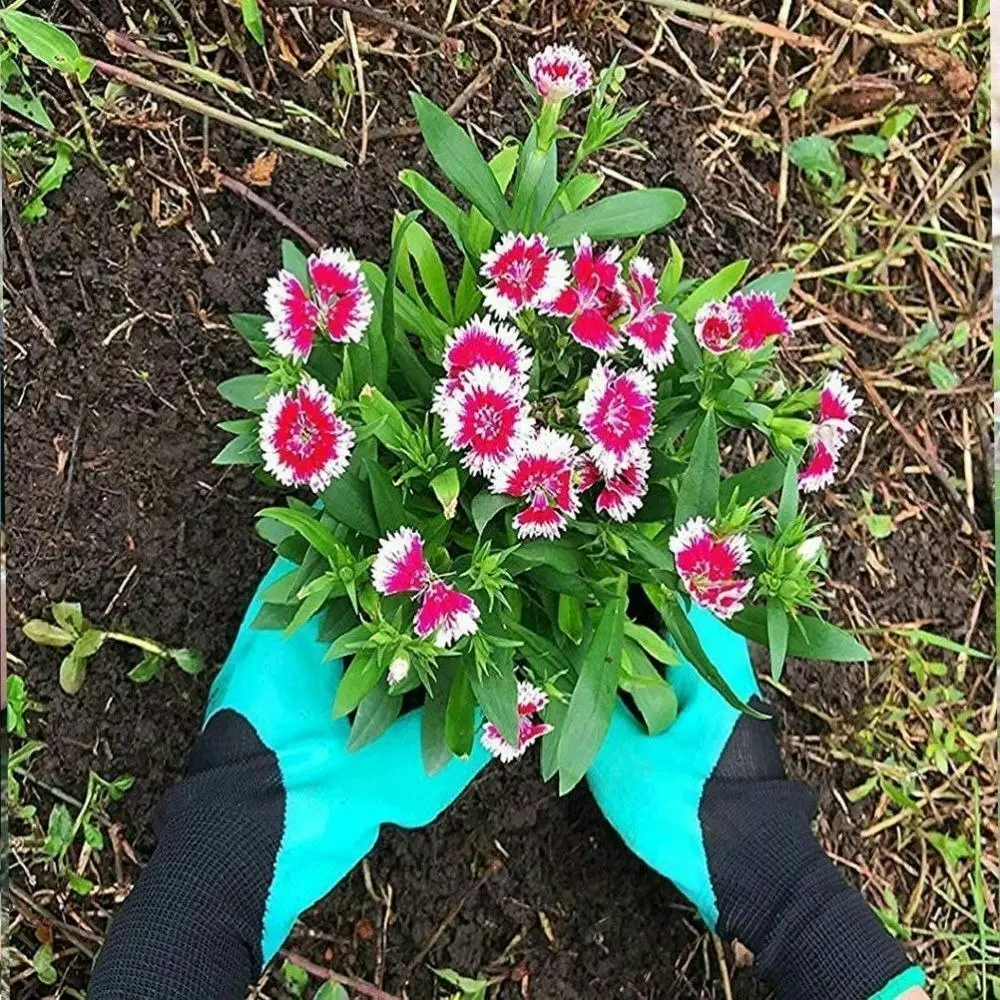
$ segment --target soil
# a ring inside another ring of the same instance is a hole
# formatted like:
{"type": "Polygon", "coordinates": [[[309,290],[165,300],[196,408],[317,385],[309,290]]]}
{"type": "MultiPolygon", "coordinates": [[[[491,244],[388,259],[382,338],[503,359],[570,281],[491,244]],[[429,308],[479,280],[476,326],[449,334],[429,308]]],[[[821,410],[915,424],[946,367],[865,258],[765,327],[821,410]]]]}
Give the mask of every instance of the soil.
{"type": "MultiPolygon", "coordinates": [[[[42,613],[53,599],[79,600],[94,622],[200,650],[213,667],[221,662],[271,552],[252,532],[254,512],[274,497],[243,471],[209,464],[227,437],[213,425],[234,415],[214,391],[216,383],[247,368],[247,352],[224,318],[232,311],[259,311],[265,278],[277,269],[282,231],[270,217],[226,191],[189,205],[187,225],[158,226],[150,214],[156,188],[163,202],[179,198],[158,177],[191,187],[162,133],[110,125],[101,133],[105,161],[130,164],[118,191],[82,157],[43,220],[25,231],[45,302],[35,302],[13,239],[6,241],[5,281],[12,293],[7,317],[6,452],[11,612],[15,620],[42,613]]],[[[386,989],[399,989],[410,965],[459,897],[472,891],[410,981],[410,997],[434,996],[428,964],[472,973],[495,966],[524,973],[534,1000],[614,997],[721,997],[716,957],[690,909],[667,882],[636,860],[605,823],[585,787],[564,798],[538,778],[537,760],[511,766],[490,768],[445,816],[424,831],[385,830],[370,860],[372,882],[392,886],[392,911],[382,964],[386,989]]],[[[82,691],[72,698],[58,690],[56,651],[27,646],[12,634],[32,695],[48,706],[40,721],[47,747],[32,766],[36,778],[78,795],[89,772],[135,775],[135,785],[114,809],[141,861],[150,854],[155,803],[179,774],[199,723],[213,669],[194,679],[174,669],[141,688],[125,678],[136,657],[111,645],[98,653],[82,691]]],[[[671,234],[685,250],[692,271],[703,273],[743,255],[763,266],[774,251],[769,208],[753,190],[736,191],[723,173],[708,178],[693,140],[697,117],[684,90],[639,73],[629,95],[651,100],[640,131],[657,152],[650,160],[629,159],[621,168],[640,181],[672,184],[687,194],[690,208],[671,234]]],[[[341,171],[283,153],[266,197],[319,239],[385,263],[392,210],[410,204],[395,175],[425,158],[416,140],[375,141],[363,168],[341,171]]],[[[831,574],[885,620],[934,619],[936,630],[963,641],[975,556],[957,534],[934,537],[919,520],[904,522],[883,551],[900,585],[873,587],[863,569],[866,552],[844,516],[831,574]]],[[[292,945],[320,962],[371,979],[375,974],[377,929],[384,916],[357,870],[303,920],[292,945]]],[[[446,105],[468,80],[439,58],[409,64],[374,59],[367,84],[382,102],[377,122],[389,127],[408,120],[404,91],[413,84],[446,105]]],[[[794,698],[779,705],[787,731],[807,735],[819,725],[798,700],[834,711],[858,709],[860,668],[792,663],[787,674],[794,698]]],[[[832,794],[851,777],[841,770],[809,774],[806,762],[789,759],[789,770],[812,781],[819,794],[826,845],[847,859],[863,851],[856,832],[862,806],[846,814],[832,794]]],[[[492,137],[521,126],[516,78],[505,64],[493,85],[473,100],[463,117],[492,137]]],[[[244,134],[212,127],[209,148],[215,164],[235,175],[262,149],[244,134]]],[[[855,482],[868,486],[886,473],[892,443],[872,440],[855,482]]],[[[743,1000],[765,995],[748,970],[736,971],[732,995],[743,1000]]],[[[534,39],[504,35],[505,53],[520,64],[534,39]]],[[[171,131],[197,169],[201,135],[171,131]]],[[[105,4],[98,14],[115,27],[118,5],[105,4]]],[[[287,93],[307,104],[308,86],[292,83],[287,93]]],[[[921,479],[915,487],[934,503],[934,488],[921,479]]],[[[491,55],[488,41],[475,37],[483,62],[491,55]]],[[[520,987],[511,981],[501,995],[515,997],[520,987]]],[[[664,239],[650,247],[662,259],[664,239]]]]}

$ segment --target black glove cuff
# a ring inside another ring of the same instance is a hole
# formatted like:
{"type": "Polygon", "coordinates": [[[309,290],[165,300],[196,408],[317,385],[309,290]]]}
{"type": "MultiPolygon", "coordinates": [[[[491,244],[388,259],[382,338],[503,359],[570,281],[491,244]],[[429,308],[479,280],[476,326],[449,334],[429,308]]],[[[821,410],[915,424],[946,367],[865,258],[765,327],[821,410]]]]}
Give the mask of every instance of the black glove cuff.
{"type": "Polygon", "coordinates": [[[849,885],[810,831],[816,803],[813,794],[801,784],[783,779],[759,780],[715,777],[707,785],[701,808],[711,875],[719,906],[719,934],[738,939],[753,951],[758,972],[775,987],[779,1000],[868,1000],[911,964],[898,943],[891,937],[860,894],[849,885]]]}

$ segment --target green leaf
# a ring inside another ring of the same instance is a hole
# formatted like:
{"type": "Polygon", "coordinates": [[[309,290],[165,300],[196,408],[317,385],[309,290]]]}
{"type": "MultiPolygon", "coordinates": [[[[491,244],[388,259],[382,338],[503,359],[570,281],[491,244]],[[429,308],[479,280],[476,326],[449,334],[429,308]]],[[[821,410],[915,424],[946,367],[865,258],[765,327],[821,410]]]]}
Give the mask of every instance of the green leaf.
{"type": "MultiPolygon", "coordinates": [[[[405,245],[417,266],[421,281],[439,315],[450,324],[455,323],[452,301],[444,264],[429,233],[422,225],[413,220],[405,234],[405,245]]],[[[399,236],[403,236],[402,225],[399,236]]]]}
{"type": "Polygon", "coordinates": [[[363,648],[368,642],[374,630],[374,626],[363,622],[348,631],[340,634],[332,642],[324,656],[324,661],[329,661],[341,658],[363,648]]]}
{"type": "Polygon", "coordinates": [[[789,460],[786,467],[781,495],[775,519],[776,528],[780,531],[784,531],[794,520],[798,512],[799,496],[798,484],[797,463],[793,460],[789,460]]]}
{"type": "Polygon", "coordinates": [[[105,637],[105,633],[100,630],[91,628],[83,632],[77,639],[73,646],[72,655],[82,660],[87,658],[97,652],[103,644],[105,637]]]}
{"type": "Polygon", "coordinates": [[[509,228],[510,218],[509,208],[493,174],[472,139],[448,114],[428,99],[414,92],[411,99],[424,140],[438,166],[459,191],[475,205],[498,231],[505,231],[509,228]]]}
{"type": "Polygon", "coordinates": [[[475,724],[474,720],[475,702],[470,675],[473,671],[464,659],[459,667],[449,695],[445,723],[445,738],[448,747],[453,754],[459,757],[467,757],[471,752],[473,743],[475,724]]]}
{"type": "Polygon", "coordinates": [[[952,371],[944,364],[936,360],[931,360],[928,364],[928,374],[932,382],[937,389],[944,392],[950,392],[957,388],[961,382],[961,378],[952,371]]]}
{"type": "Polygon", "coordinates": [[[270,344],[263,331],[265,325],[269,320],[268,316],[261,314],[236,313],[229,316],[230,323],[254,351],[257,355],[262,355],[270,351],[270,344]]]}
{"type": "Polygon", "coordinates": [[[331,980],[326,980],[319,988],[313,996],[313,1000],[349,1000],[349,996],[344,986],[331,980]]]}
{"type": "Polygon", "coordinates": [[[885,138],[876,135],[860,134],[849,138],[845,143],[846,148],[865,156],[880,160],[884,160],[889,150],[889,143],[885,138]]]}
{"type": "Polygon", "coordinates": [[[669,665],[677,665],[680,661],[676,651],[657,633],[645,626],[626,620],[624,627],[624,635],[639,646],[645,653],[662,664],[669,665]]]}
{"type": "Polygon", "coordinates": [[[697,634],[675,597],[672,595],[660,604],[660,611],[664,621],[680,652],[694,667],[701,677],[721,695],[728,704],[740,711],[759,719],[769,718],[746,704],[734,693],[720,672],[705,654],[697,634]]]}
{"type": "Polygon", "coordinates": [[[741,502],[745,502],[773,494],[782,487],[788,464],[782,458],[772,458],[758,465],[753,466],[722,481],[720,485],[719,500],[721,506],[725,507],[737,491],[741,502]]]}
{"type": "Polygon", "coordinates": [[[220,395],[234,406],[254,412],[262,412],[265,408],[268,392],[268,376],[261,374],[246,374],[229,379],[217,385],[217,390],[220,395]]]}
{"type": "Polygon", "coordinates": [[[978,658],[989,659],[991,655],[965,644],[959,643],[946,637],[921,629],[902,626],[889,627],[889,631],[914,641],[928,644],[958,654],[978,658]]]}
{"type": "Polygon", "coordinates": [[[892,534],[895,529],[894,521],[891,515],[887,514],[878,514],[872,513],[865,516],[865,526],[874,539],[883,539],[892,534]]]}
{"type": "Polygon", "coordinates": [[[262,456],[258,437],[246,435],[232,438],[212,460],[212,464],[221,465],[253,465],[262,463],[262,456]]]}
{"type": "Polygon", "coordinates": [[[622,654],[625,598],[620,593],[605,605],[594,631],[591,641],[582,658],[579,678],[572,694],[563,727],[557,754],[560,794],[565,794],[581,780],[597,753],[606,734],[614,707],[622,654]]]}
{"type": "Polygon", "coordinates": [[[257,0],[241,0],[241,11],[243,23],[249,33],[261,47],[265,47],[265,38],[263,22],[257,0]]]}
{"type": "Polygon", "coordinates": [[[517,744],[519,727],[518,708],[518,686],[513,667],[513,649],[496,649],[495,654],[497,661],[495,668],[481,673],[476,670],[469,671],[472,689],[478,703],[489,721],[493,722],[507,741],[513,744],[517,744]]]}
{"type": "Polygon", "coordinates": [[[402,707],[402,696],[390,694],[384,681],[363,699],[358,707],[347,744],[348,751],[355,751],[372,742],[385,732],[398,717],[402,707]]]}
{"type": "Polygon", "coordinates": [[[381,307],[381,344],[376,337],[370,344],[372,375],[373,381],[378,385],[385,385],[388,377],[390,354],[396,340],[396,316],[395,312],[396,278],[400,256],[408,238],[410,227],[414,224],[419,212],[413,211],[403,218],[395,232],[389,263],[383,287],[381,307]]]}
{"type": "Polygon", "coordinates": [[[465,215],[457,204],[432,183],[415,170],[405,169],[399,173],[399,180],[412,191],[425,207],[444,224],[456,245],[461,250],[465,252],[464,230],[465,226],[465,215]]]}
{"type": "Polygon", "coordinates": [[[769,648],[771,676],[776,681],[780,680],[782,674],[788,647],[789,629],[789,622],[787,613],[781,603],[774,598],[769,598],[766,607],[767,635],[769,648]]]}
{"type": "Polygon", "coordinates": [[[338,685],[332,712],[334,718],[342,718],[356,709],[362,700],[375,687],[384,672],[375,649],[363,649],[354,655],[350,665],[342,677],[338,685]]]}
{"type": "Polygon", "coordinates": [[[32,642],[41,645],[60,647],[68,646],[74,642],[74,634],[61,627],[39,619],[32,619],[25,623],[22,630],[25,636],[32,642]]]}
{"type": "Polygon", "coordinates": [[[345,551],[345,547],[339,542],[328,528],[320,523],[309,513],[294,508],[270,507],[257,512],[257,518],[270,518],[290,527],[328,560],[333,561],[345,551]]]}
{"type": "Polygon", "coordinates": [[[325,510],[332,518],[361,535],[371,538],[379,538],[379,531],[367,486],[356,477],[357,465],[352,465],[343,476],[334,480],[331,484],[320,496],[325,510]],[[355,472],[352,476],[352,468],[355,472]]]}
{"type": "Polygon", "coordinates": [[[0,104],[48,131],[55,131],[55,126],[43,105],[24,76],[11,49],[0,46],[0,104]]]}
{"type": "Polygon", "coordinates": [[[82,896],[87,896],[95,889],[95,884],[90,880],[78,874],[72,870],[67,870],[66,873],[67,886],[75,893],[82,896]]]}
{"type": "Polygon", "coordinates": [[[283,239],[281,243],[282,261],[282,266],[293,274],[306,289],[310,288],[307,257],[299,247],[289,239],[283,239]]]}
{"type": "Polygon", "coordinates": [[[457,468],[451,467],[437,474],[430,483],[431,489],[441,505],[444,517],[449,520],[453,519],[456,515],[460,488],[459,474],[457,468]]]}
{"type": "Polygon", "coordinates": [[[715,415],[713,411],[708,411],[698,432],[689,462],[680,483],[674,521],[675,531],[694,516],[701,515],[710,518],[714,516],[718,502],[720,485],[720,463],[715,415]]]}
{"type": "Polygon", "coordinates": [[[76,148],[74,144],[64,140],[56,140],[54,159],[36,183],[36,195],[22,209],[21,216],[28,221],[35,221],[44,217],[47,213],[45,198],[50,194],[60,189],[65,178],[72,168],[72,155],[76,148]]]}
{"type": "Polygon", "coordinates": [[[678,308],[679,315],[689,322],[693,321],[699,309],[708,302],[723,300],[738,286],[750,263],[748,258],[731,263],[712,276],[701,282],[682,302],[678,308]]]}
{"type": "Polygon", "coordinates": [[[603,183],[604,178],[602,174],[596,173],[578,173],[565,186],[560,196],[560,200],[567,213],[576,210],[593,196],[603,183]]]}
{"type": "Polygon", "coordinates": [[[541,746],[541,773],[544,781],[550,780],[556,772],[558,767],[558,748],[563,730],[563,724],[568,708],[568,704],[562,700],[551,699],[543,711],[542,720],[554,728],[542,737],[541,746]]]}
{"type": "Polygon", "coordinates": [[[483,491],[472,500],[471,507],[471,515],[478,534],[481,536],[489,522],[502,510],[517,503],[517,498],[505,495],[501,495],[483,491]]]}
{"type": "Polygon", "coordinates": [[[742,289],[744,293],[751,292],[765,292],[773,296],[779,304],[786,300],[794,284],[795,278],[795,271],[786,269],[760,276],[744,285],[742,289]]]}
{"type": "Polygon", "coordinates": [[[684,260],[683,253],[671,237],[670,241],[671,257],[661,275],[659,285],[659,296],[662,303],[670,302],[676,292],[682,276],[684,260]]]}
{"type": "Polygon", "coordinates": [[[365,385],[360,392],[358,402],[362,419],[367,427],[373,432],[376,438],[390,450],[398,454],[405,454],[406,445],[412,434],[405,420],[395,404],[372,385],[365,385]]]}
{"type": "Polygon", "coordinates": [[[52,945],[47,943],[39,946],[34,953],[31,960],[32,969],[41,983],[48,986],[53,985],[59,980],[59,974],[53,964],[54,955],[52,945]]]}
{"type": "Polygon", "coordinates": [[[407,513],[401,492],[392,480],[390,475],[378,462],[368,461],[366,465],[373,504],[381,535],[412,523],[412,517],[407,513]]]}
{"type": "Polygon", "coordinates": [[[42,847],[43,854],[51,858],[55,858],[61,855],[69,848],[74,838],[74,823],[67,807],[60,803],[53,806],[49,816],[45,840],[42,847]]]}
{"type": "Polygon", "coordinates": [[[203,656],[196,650],[189,648],[177,648],[168,650],[168,654],[175,664],[188,675],[196,676],[204,670],[205,664],[203,656]]]}
{"type": "Polygon", "coordinates": [[[451,758],[451,752],[446,741],[445,726],[446,715],[450,692],[458,666],[451,658],[438,661],[437,674],[432,688],[424,702],[421,717],[421,749],[425,772],[431,777],[443,768],[451,758]]]}
{"type": "MultiPolygon", "coordinates": [[[[864,662],[871,659],[871,653],[847,632],[821,619],[809,616],[798,616],[793,620],[788,639],[788,655],[805,659],[824,660],[835,662],[864,662]]],[[[730,620],[729,625],[736,632],[763,646],[767,646],[766,608],[755,606],[745,608],[730,620]]]]}
{"type": "Polygon", "coordinates": [[[651,736],[655,736],[665,731],[675,721],[678,709],[678,701],[672,687],[654,667],[643,650],[636,642],[626,639],[624,645],[624,654],[627,658],[634,679],[621,684],[623,688],[631,694],[651,736]]]}
{"type": "Polygon", "coordinates": [[[822,184],[822,179],[826,178],[828,182],[829,194],[834,195],[844,183],[845,175],[836,144],[832,139],[817,134],[798,138],[787,147],[788,160],[805,172],[808,180],[815,186],[822,184]]]}
{"type": "Polygon", "coordinates": [[[561,632],[569,638],[575,645],[579,645],[583,639],[584,629],[583,624],[584,604],[580,598],[569,594],[561,593],[558,600],[557,623],[561,632]]]}
{"type": "Polygon", "coordinates": [[[82,55],[75,41],[65,32],[45,20],[16,10],[0,10],[0,19],[23,47],[33,56],[50,68],[62,73],[76,75],[80,82],[85,82],[92,70],[92,63],[82,55]]]}
{"type": "Polygon", "coordinates": [[[678,217],[685,209],[685,199],[678,191],[666,188],[629,191],[609,196],[593,204],[558,218],[547,226],[546,235],[553,246],[569,246],[585,232],[597,241],[634,237],[657,231],[678,217]]]}
{"type": "Polygon", "coordinates": [[[164,665],[164,658],[157,654],[147,652],[136,666],[132,668],[127,675],[129,679],[138,684],[144,684],[161,675],[164,665]]]}

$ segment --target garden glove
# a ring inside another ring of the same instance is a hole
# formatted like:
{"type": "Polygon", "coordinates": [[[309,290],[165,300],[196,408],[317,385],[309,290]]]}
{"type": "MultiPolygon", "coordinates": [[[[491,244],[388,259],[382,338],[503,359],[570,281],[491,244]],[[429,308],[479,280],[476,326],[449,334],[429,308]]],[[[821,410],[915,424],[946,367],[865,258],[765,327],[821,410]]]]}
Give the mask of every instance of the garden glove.
{"type": "Polygon", "coordinates": [[[184,778],[166,794],[161,807],[158,842],[152,857],[114,920],[94,971],[89,994],[90,1000],[241,1000],[285,939],[298,915],[336,885],[373,847],[382,823],[414,828],[431,822],[472,780],[489,758],[478,744],[468,760],[453,759],[432,778],[425,773],[421,752],[421,711],[405,714],[375,741],[351,753],[347,749],[349,722],[330,715],[342,664],[323,660],[327,646],[318,640],[319,621],[315,618],[287,639],[281,631],[253,629],[252,624],[262,605],[260,594],[294,566],[279,560],[264,578],[244,618],[232,650],[212,687],[203,730],[192,752],[184,778]]]}
{"type": "MultiPolygon", "coordinates": [[[[592,791],[607,819],[640,858],[671,881],[694,903],[706,924],[723,938],[739,940],[754,952],[756,968],[776,989],[779,1000],[892,1000],[923,981],[923,972],[912,965],[858,892],[849,886],[810,831],[816,797],[804,786],[785,778],[771,721],[756,719],[729,706],[686,661],[668,673],[680,703],[676,722],[665,733],[652,738],[620,703],[605,741],[587,776],[592,791]]],[[[688,615],[705,651],[738,697],[764,710],[745,641],[706,611],[694,605],[688,615]]]]}

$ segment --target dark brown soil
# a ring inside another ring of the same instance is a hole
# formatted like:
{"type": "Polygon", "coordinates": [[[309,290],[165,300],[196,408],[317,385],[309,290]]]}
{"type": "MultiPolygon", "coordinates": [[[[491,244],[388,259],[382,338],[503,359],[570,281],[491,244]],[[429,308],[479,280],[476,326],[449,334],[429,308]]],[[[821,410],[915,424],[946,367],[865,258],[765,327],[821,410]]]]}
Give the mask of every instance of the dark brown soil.
{"type": "MultiPolygon", "coordinates": [[[[274,498],[243,471],[222,471],[209,462],[226,438],[213,424],[232,415],[213,390],[218,381],[247,368],[242,340],[224,325],[228,311],[259,310],[264,282],[277,266],[282,232],[271,219],[230,193],[206,194],[207,223],[198,204],[190,204],[191,222],[213,258],[206,261],[183,226],[158,228],[148,212],[158,175],[189,186],[177,160],[149,135],[115,126],[105,132],[105,160],[134,159],[122,192],[82,158],[45,220],[26,231],[45,301],[34,303],[14,240],[7,239],[6,278],[9,292],[6,400],[11,612],[15,618],[41,613],[54,598],[80,600],[94,621],[201,650],[213,668],[221,662],[270,553],[252,532],[253,513],[274,498]],[[26,305],[41,317],[55,344],[29,319],[26,305]],[[134,572],[108,614],[103,613],[134,566],[134,572]]],[[[386,989],[398,989],[408,966],[457,900],[498,857],[504,865],[472,893],[414,976],[410,997],[433,996],[427,963],[472,974],[495,963],[525,971],[535,1000],[606,996],[693,998],[721,996],[715,954],[690,910],[666,882],[633,857],[604,822],[585,788],[561,800],[530,760],[509,768],[491,767],[443,819],[421,831],[386,830],[370,860],[373,882],[393,886],[392,909],[384,961],[386,989]]],[[[151,818],[158,798],[177,776],[196,731],[213,670],[196,680],[170,669],[161,680],[139,688],[124,676],[136,657],[102,649],[80,695],[68,698],[56,685],[58,655],[11,638],[27,665],[28,687],[48,708],[40,718],[47,749],[32,766],[39,779],[79,795],[89,771],[134,774],[136,784],[114,811],[142,859],[152,850],[151,818]]],[[[628,160],[620,169],[643,181],[673,184],[688,194],[690,210],[671,233],[701,273],[742,255],[766,264],[775,234],[765,228],[770,209],[753,193],[703,176],[687,91],[639,74],[631,93],[652,101],[640,131],[657,152],[650,161],[628,160]],[[732,206],[762,221],[752,226],[732,206]]],[[[423,158],[416,141],[376,141],[363,168],[340,172],[284,154],[266,196],[319,239],[385,262],[392,210],[409,203],[395,174],[423,158]]],[[[856,587],[880,617],[898,621],[935,618],[937,631],[963,639],[971,554],[956,537],[922,538],[920,522],[911,521],[886,546],[900,586],[874,589],[862,571],[864,551],[845,534],[832,575],[856,587]]],[[[294,946],[317,960],[371,979],[376,948],[368,932],[383,919],[358,870],[302,921],[322,938],[296,933],[294,946]]],[[[806,701],[838,710],[858,705],[859,673],[853,668],[793,664],[788,682],[806,701]]],[[[513,72],[504,67],[496,83],[472,102],[467,116],[490,136],[521,127],[513,72]]],[[[377,123],[392,127],[408,117],[399,62],[374,59],[368,85],[384,104],[377,123]]],[[[837,853],[853,858],[860,843],[830,790],[844,775],[814,774],[829,820],[824,829],[837,853]]],[[[439,58],[408,65],[420,87],[446,105],[468,80],[439,58]]],[[[240,134],[212,128],[210,154],[223,169],[239,172],[261,148],[240,134]]],[[[855,479],[861,484],[878,478],[886,453],[876,440],[855,479]]],[[[732,992],[744,1000],[761,995],[749,971],[739,971],[732,992]]],[[[814,718],[788,705],[786,725],[798,733],[813,731],[814,718]]],[[[200,134],[191,130],[180,142],[193,165],[200,160],[200,134]]],[[[503,41],[518,62],[534,43],[510,33],[503,41]]],[[[117,4],[100,11],[113,25],[117,4]]],[[[485,62],[490,43],[475,37],[485,62]]]]}

